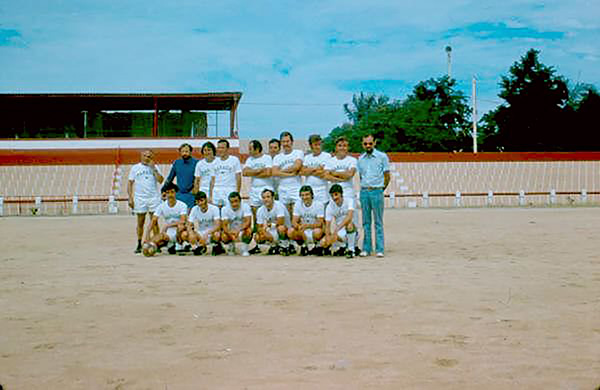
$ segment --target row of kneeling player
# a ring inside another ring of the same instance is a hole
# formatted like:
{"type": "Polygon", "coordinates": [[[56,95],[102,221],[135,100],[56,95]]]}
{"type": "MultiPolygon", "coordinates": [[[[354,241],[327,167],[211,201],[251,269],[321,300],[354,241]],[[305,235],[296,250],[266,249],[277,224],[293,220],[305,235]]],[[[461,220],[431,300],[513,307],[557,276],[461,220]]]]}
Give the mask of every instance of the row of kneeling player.
{"type": "Polygon", "coordinates": [[[195,195],[196,203],[188,215],[187,206],[176,198],[177,185],[168,183],[163,189],[166,194],[166,199],[156,210],[146,234],[143,250],[144,256],[152,256],[166,246],[168,253],[184,255],[190,252],[196,255],[208,254],[217,255],[226,253],[232,255],[236,254],[236,244],[239,244],[241,256],[263,253],[262,245],[268,247],[267,254],[272,255],[278,254],[287,255],[298,253],[295,244],[299,246],[299,255],[333,255],[351,258],[361,253],[358,247],[357,214],[353,198],[344,198],[342,187],[338,184],[333,185],[330,190],[331,200],[326,205],[315,200],[311,186],[305,185],[300,188],[299,193],[301,200],[294,205],[292,219],[285,205],[275,199],[273,191],[265,188],[260,195],[264,204],[257,209],[255,219],[249,206],[242,202],[239,192],[231,192],[228,197],[228,203],[220,209],[216,206],[208,202],[207,194],[201,191],[195,195]],[[160,216],[165,221],[161,228],[159,223],[160,216]],[[254,248],[248,249],[253,240],[255,244],[254,248]]]}

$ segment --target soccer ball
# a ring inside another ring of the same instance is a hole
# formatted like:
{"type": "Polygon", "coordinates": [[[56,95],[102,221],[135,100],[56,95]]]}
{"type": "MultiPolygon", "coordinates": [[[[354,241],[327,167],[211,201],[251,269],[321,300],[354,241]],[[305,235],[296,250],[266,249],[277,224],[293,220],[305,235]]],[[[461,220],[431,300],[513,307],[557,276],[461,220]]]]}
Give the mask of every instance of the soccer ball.
{"type": "Polygon", "coordinates": [[[154,255],[156,252],[156,248],[155,244],[151,243],[144,243],[143,246],[142,252],[144,256],[149,257],[154,256],[154,255]]]}

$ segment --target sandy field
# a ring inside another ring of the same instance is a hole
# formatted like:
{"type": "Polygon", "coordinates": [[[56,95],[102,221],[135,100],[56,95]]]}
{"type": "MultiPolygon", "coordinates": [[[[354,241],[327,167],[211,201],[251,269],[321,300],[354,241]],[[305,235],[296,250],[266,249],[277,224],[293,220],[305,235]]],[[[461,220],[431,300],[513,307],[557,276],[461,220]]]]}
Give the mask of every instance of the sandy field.
{"type": "Polygon", "coordinates": [[[133,253],[135,219],[130,216],[30,217],[0,218],[2,246],[0,260],[0,383],[7,389],[472,389],[595,389],[600,383],[600,208],[386,210],[387,256],[383,259],[310,258],[269,256],[233,257],[160,256],[149,259],[133,253]]]}

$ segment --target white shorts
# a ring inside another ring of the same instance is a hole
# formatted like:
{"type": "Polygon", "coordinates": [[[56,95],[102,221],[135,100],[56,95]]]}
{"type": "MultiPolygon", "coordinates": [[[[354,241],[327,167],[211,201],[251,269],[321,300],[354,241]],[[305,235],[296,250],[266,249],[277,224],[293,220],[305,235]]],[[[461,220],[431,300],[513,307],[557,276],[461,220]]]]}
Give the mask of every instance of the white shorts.
{"type": "Polygon", "coordinates": [[[213,204],[217,205],[218,206],[224,206],[228,204],[229,200],[229,194],[236,191],[236,187],[231,187],[219,188],[215,187],[214,189],[213,187],[213,204]]]}
{"type": "Polygon", "coordinates": [[[133,208],[134,213],[141,214],[149,212],[153,213],[159,205],[160,205],[161,201],[160,197],[147,198],[145,197],[134,197],[134,210],[133,208]]]}
{"type": "Polygon", "coordinates": [[[288,204],[295,203],[301,199],[299,193],[300,187],[298,186],[290,187],[286,187],[280,186],[278,196],[279,194],[279,201],[283,203],[286,207],[288,204]]]}
{"type": "Polygon", "coordinates": [[[169,242],[172,243],[176,242],[177,231],[177,227],[171,227],[166,230],[166,233],[169,238],[169,242]]]}
{"type": "Polygon", "coordinates": [[[206,244],[207,243],[211,240],[210,239],[211,234],[209,234],[211,229],[204,229],[196,232],[206,244]]]}
{"type": "Polygon", "coordinates": [[[278,242],[279,238],[279,234],[276,227],[267,227],[265,231],[273,237],[273,244],[275,244],[278,242]]]}
{"type": "Polygon", "coordinates": [[[252,187],[249,192],[250,204],[251,207],[258,207],[262,206],[263,202],[262,201],[262,192],[266,189],[274,190],[273,189],[273,188],[267,186],[263,186],[261,187],[252,187]]]}
{"type": "Polygon", "coordinates": [[[305,237],[308,242],[312,242],[314,241],[313,234],[313,229],[305,229],[304,232],[305,237]]]}

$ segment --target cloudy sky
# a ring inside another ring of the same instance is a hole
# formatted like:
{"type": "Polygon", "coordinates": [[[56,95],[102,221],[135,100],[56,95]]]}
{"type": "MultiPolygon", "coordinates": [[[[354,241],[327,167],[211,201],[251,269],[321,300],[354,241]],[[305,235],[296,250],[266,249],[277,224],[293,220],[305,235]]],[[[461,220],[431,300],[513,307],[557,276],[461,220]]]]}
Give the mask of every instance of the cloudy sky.
{"type": "MultiPolygon", "coordinates": [[[[383,93],[400,100],[420,81],[447,73],[446,45],[452,46],[452,73],[465,93],[470,97],[472,75],[478,78],[478,106],[481,114],[498,104],[498,82],[512,64],[530,48],[541,49],[541,60],[571,80],[600,85],[600,0],[561,0],[537,1],[515,0],[419,0],[244,1],[160,0],[35,0],[0,0],[0,92],[204,92],[243,91],[238,123],[241,138],[270,137],[285,129],[302,138],[311,133],[325,134],[345,121],[342,105],[358,92],[383,93]]],[[[219,120],[225,125],[227,118],[224,114],[219,120]]]]}

